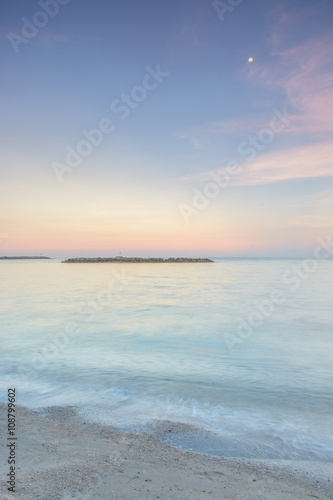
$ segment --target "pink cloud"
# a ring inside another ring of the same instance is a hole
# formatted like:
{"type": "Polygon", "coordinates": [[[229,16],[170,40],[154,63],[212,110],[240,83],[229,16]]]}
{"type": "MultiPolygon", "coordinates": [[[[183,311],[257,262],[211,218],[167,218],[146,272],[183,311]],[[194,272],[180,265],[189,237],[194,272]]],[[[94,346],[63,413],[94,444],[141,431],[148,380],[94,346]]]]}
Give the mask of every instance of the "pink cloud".
{"type": "MultiPolygon", "coordinates": [[[[296,110],[288,129],[288,133],[307,133],[321,136],[333,132],[333,122],[331,110],[333,109],[333,53],[330,49],[333,45],[333,34],[321,40],[313,40],[303,45],[282,51],[278,53],[279,59],[269,66],[250,65],[247,74],[248,78],[268,87],[279,87],[283,89],[290,109],[296,110]]],[[[196,148],[199,143],[203,146],[209,142],[209,137],[236,132],[240,135],[247,132],[253,132],[257,129],[264,126],[268,116],[262,115],[242,117],[205,123],[204,125],[180,132],[177,137],[189,139],[196,148]]]]}
{"type": "Polygon", "coordinates": [[[290,104],[298,113],[298,119],[294,121],[290,132],[304,132],[314,134],[326,134],[333,131],[333,121],[330,111],[333,105],[333,54],[331,48],[333,44],[333,35],[331,34],[321,39],[313,39],[299,46],[279,51],[275,50],[272,54],[279,59],[274,58],[274,62],[268,66],[252,65],[248,71],[248,78],[260,83],[265,86],[282,88],[290,104]]]}
{"type": "MultiPolygon", "coordinates": [[[[255,160],[248,162],[244,159],[240,165],[241,172],[237,175],[230,176],[232,185],[245,186],[251,186],[267,184],[295,179],[332,176],[333,172],[333,144],[329,142],[326,143],[294,148],[279,152],[269,153],[260,153],[255,160]]],[[[191,178],[203,181],[213,181],[209,172],[204,172],[191,178]]],[[[217,174],[225,172],[225,167],[215,170],[217,174]]]]}
{"type": "MultiPolygon", "coordinates": [[[[271,40],[272,52],[272,63],[263,65],[257,63],[246,66],[246,78],[264,87],[282,89],[285,95],[287,109],[293,113],[286,128],[280,134],[293,139],[295,145],[307,137],[310,145],[293,147],[273,154],[258,153],[256,160],[244,165],[243,174],[234,179],[234,184],[256,185],[298,178],[333,176],[333,120],[332,116],[333,102],[333,34],[309,40],[297,46],[286,48],[279,48],[286,39],[288,30],[292,29],[292,18],[282,13],[273,32],[271,40]]],[[[266,126],[270,114],[215,121],[183,132],[178,136],[189,139],[195,147],[204,147],[217,136],[225,138],[237,134],[241,140],[244,134],[252,134],[266,126]]],[[[202,174],[201,178],[208,178],[207,174],[202,174]]],[[[236,152],[235,160],[240,161],[236,152]]]]}
{"type": "MultiPolygon", "coordinates": [[[[222,136],[226,137],[227,134],[233,134],[237,133],[238,137],[243,139],[243,135],[253,133],[268,125],[273,114],[273,110],[270,115],[261,115],[235,118],[228,120],[221,120],[212,122],[208,122],[201,126],[182,131],[175,135],[180,139],[186,139],[193,145],[195,149],[202,149],[211,143],[214,137],[222,136]]],[[[295,115],[290,120],[296,120],[295,115]]],[[[282,130],[279,134],[283,134],[282,130]]]]}

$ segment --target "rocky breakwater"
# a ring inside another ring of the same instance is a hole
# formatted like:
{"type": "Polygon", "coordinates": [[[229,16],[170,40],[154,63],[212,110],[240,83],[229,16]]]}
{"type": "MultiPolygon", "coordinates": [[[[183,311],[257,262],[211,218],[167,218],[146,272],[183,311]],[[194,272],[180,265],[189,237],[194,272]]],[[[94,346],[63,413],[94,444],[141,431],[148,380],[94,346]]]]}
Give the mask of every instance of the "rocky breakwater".
{"type": "Polygon", "coordinates": [[[186,258],[182,257],[165,259],[161,258],[150,258],[130,257],[111,257],[103,258],[99,257],[95,258],[84,258],[73,258],[62,261],[64,263],[201,263],[206,262],[210,263],[215,261],[205,258],[186,258]]]}

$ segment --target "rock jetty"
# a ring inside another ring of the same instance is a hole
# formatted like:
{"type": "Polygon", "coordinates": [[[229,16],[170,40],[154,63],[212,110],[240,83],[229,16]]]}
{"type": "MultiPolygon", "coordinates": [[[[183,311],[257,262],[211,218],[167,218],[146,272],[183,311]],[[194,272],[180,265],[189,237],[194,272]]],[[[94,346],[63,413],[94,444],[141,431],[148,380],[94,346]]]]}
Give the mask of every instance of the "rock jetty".
{"type": "Polygon", "coordinates": [[[119,256],[115,257],[111,257],[103,258],[99,257],[95,258],[73,258],[62,261],[62,263],[190,263],[215,262],[211,260],[206,258],[186,258],[182,257],[165,259],[161,258],[154,258],[126,257],[119,256]]]}

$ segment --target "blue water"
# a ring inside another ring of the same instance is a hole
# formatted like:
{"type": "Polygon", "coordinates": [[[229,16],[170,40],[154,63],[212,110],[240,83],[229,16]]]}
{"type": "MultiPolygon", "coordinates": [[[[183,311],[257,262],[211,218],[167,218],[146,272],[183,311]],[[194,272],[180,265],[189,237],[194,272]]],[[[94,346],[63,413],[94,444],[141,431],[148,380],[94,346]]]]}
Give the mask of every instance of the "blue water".
{"type": "Polygon", "coordinates": [[[19,403],[35,408],[56,405],[73,405],[88,418],[114,424],[124,429],[139,429],[145,432],[155,432],[157,426],[169,421],[188,424],[185,443],[188,448],[230,456],[250,456],[275,458],[333,460],[333,279],[333,260],[308,263],[310,271],[297,278],[296,266],[303,266],[303,260],[245,259],[216,259],[212,264],[62,264],[60,260],[26,261],[1,261],[0,330],[1,349],[0,366],[0,400],[5,401],[8,387],[16,386],[19,403]],[[280,304],[271,302],[274,295],[279,297],[280,304]],[[205,440],[200,431],[206,432],[205,440]]]}

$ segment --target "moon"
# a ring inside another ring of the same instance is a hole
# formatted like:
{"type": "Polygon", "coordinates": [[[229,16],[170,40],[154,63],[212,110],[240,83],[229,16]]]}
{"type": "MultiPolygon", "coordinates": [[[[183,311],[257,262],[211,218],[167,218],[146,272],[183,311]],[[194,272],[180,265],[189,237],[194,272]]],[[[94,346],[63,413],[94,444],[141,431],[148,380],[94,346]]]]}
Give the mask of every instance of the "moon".
{"type": "Polygon", "coordinates": [[[249,57],[248,60],[249,63],[253,62],[254,58],[253,60],[253,57],[249,57]]]}

